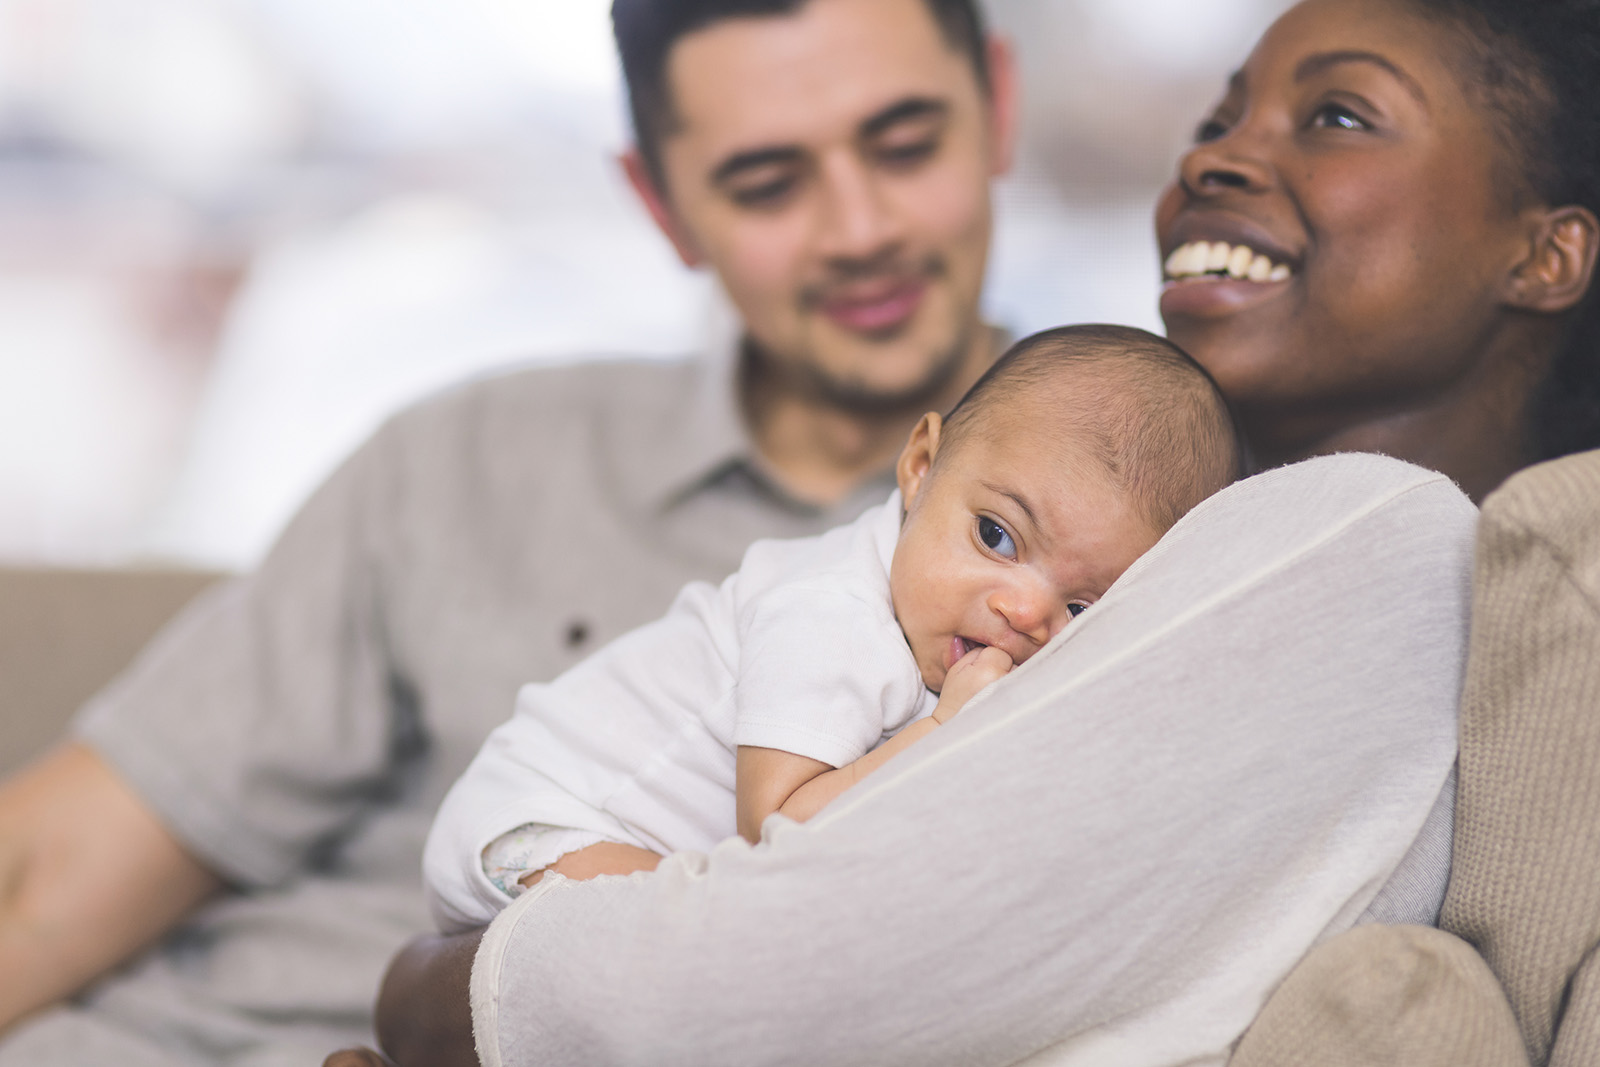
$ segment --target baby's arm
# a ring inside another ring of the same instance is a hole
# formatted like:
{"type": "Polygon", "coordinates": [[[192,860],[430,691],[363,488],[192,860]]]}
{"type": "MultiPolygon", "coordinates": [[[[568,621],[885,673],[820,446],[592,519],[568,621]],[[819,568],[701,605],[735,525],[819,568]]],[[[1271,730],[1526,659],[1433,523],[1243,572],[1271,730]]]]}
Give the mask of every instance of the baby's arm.
{"type": "Polygon", "coordinates": [[[741,745],[737,750],[736,777],[736,820],[739,834],[752,843],[759,840],[761,824],[769,814],[780,810],[800,788],[821,776],[836,773],[830,764],[808,757],[772,748],[741,745]]]}
{"type": "Polygon", "coordinates": [[[546,871],[552,871],[574,880],[586,880],[602,875],[628,875],[642,870],[653,871],[663,858],[656,853],[630,845],[614,842],[602,841],[562,856],[549,866],[523,875],[518,881],[527,888],[537,884],[546,871]]]}
{"type": "MultiPolygon", "coordinates": [[[[865,776],[954,716],[979,691],[1011,670],[1014,662],[999,648],[981,647],[969,652],[949,670],[935,710],[930,716],[910,724],[882,744],[853,762],[835,770],[812,760],[804,760],[822,769],[792,788],[774,810],[803,823],[865,776]]],[[[743,820],[740,825],[741,833],[752,842],[758,838],[760,823],[758,819],[754,824],[755,835],[745,832],[743,820]]],[[[804,758],[785,753],[777,753],[796,761],[804,758]]],[[[740,748],[741,761],[746,749],[740,748]]],[[[743,797],[741,774],[741,806],[743,797]]]]}

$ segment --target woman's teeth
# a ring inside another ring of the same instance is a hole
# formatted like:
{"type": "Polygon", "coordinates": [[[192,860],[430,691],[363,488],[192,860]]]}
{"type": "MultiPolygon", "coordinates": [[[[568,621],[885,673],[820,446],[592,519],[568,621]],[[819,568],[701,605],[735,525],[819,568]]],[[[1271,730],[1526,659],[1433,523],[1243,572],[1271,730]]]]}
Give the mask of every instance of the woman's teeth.
{"type": "Polygon", "coordinates": [[[1266,256],[1244,245],[1231,245],[1226,242],[1210,242],[1200,241],[1185,244],[1174,250],[1164,263],[1165,277],[1175,280],[1211,276],[1221,276],[1261,283],[1287,280],[1292,274],[1291,268],[1283,264],[1276,264],[1266,256]]]}

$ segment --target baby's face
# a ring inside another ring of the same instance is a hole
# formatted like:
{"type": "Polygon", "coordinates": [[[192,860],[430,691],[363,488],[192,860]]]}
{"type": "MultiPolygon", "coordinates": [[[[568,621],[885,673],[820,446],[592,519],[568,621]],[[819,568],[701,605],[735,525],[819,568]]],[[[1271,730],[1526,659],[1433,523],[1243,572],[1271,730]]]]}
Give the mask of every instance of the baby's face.
{"type": "Polygon", "coordinates": [[[912,437],[898,467],[906,514],[889,577],[894,610],[928,688],[940,692],[949,668],[974,646],[987,645],[1001,649],[1016,663],[1024,662],[1090,604],[1160,538],[1126,495],[1116,490],[1097,464],[1047,440],[1062,430],[1023,405],[972,428],[932,463],[942,428],[937,416],[927,416],[912,437]]]}

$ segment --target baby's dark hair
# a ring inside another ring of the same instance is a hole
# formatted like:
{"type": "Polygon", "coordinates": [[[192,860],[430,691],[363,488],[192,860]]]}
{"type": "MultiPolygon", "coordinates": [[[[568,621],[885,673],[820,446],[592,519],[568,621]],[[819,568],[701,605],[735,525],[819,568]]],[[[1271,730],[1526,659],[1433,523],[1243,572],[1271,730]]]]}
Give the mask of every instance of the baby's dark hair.
{"type": "MultiPolygon", "coordinates": [[[[1600,0],[1402,0],[1415,11],[1458,30],[1465,87],[1488,112],[1517,172],[1512,178],[1550,206],[1579,205],[1600,215],[1600,0]]],[[[1531,443],[1541,459],[1600,447],[1600,284],[1593,284],[1577,310],[1564,348],[1558,353],[1528,415],[1531,443]]]]}
{"type": "Polygon", "coordinates": [[[993,412],[1022,394],[1046,397],[1073,417],[1071,438],[1061,443],[1097,462],[1119,490],[1131,494],[1138,510],[1157,532],[1165,532],[1196,504],[1236,480],[1242,474],[1243,444],[1227,404],[1210,375],[1178,346],[1144,330],[1124,326],[1091,324],[1060,327],[1038,333],[1017,342],[975,383],[944,420],[939,455],[956,447],[966,435],[983,432],[993,412]]]}

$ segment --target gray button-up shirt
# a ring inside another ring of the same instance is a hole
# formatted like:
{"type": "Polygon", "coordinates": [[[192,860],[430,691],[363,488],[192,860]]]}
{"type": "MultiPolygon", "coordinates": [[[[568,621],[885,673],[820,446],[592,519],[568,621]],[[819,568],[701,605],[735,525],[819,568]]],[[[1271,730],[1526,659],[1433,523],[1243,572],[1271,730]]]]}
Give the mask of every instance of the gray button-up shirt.
{"type": "Polygon", "coordinates": [[[662,613],[685,581],[724,577],[754,538],[817,533],[884,499],[893,484],[887,471],[836,508],[820,509],[789,498],[765,472],[738,410],[731,350],[693,361],[611,360],[518,371],[456,389],[394,419],[336,473],[296,518],[258,573],[218,589],[176,622],[122,680],[85,710],[77,734],[112,764],[198,857],[245,891],[214,903],[127,974],[104,983],[82,1006],[52,1012],[0,1048],[0,1063],[23,1042],[74,1063],[66,1049],[112,1040],[125,1063],[155,1035],[205,1062],[314,1062],[337,1045],[368,1039],[370,1005],[386,961],[406,938],[427,928],[419,886],[420,850],[433,810],[490,729],[508,716],[520,684],[553,677],[602,643],[662,613]]]}

